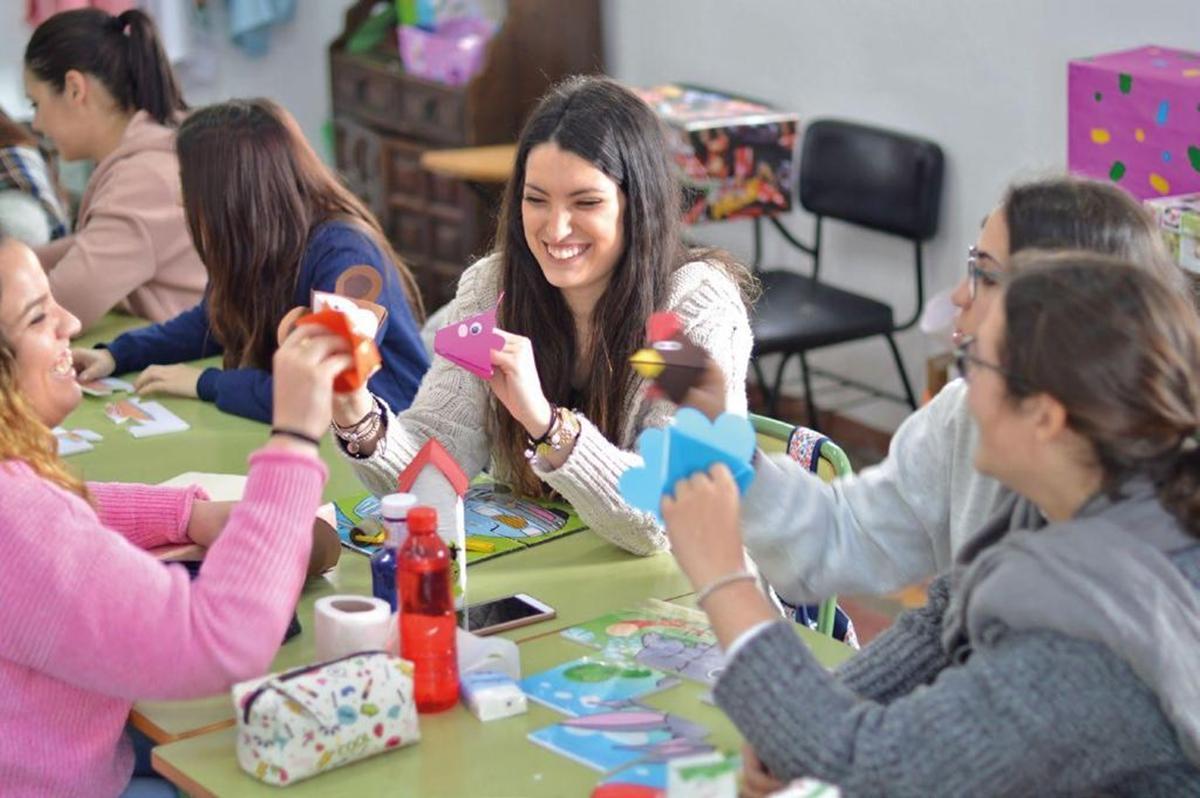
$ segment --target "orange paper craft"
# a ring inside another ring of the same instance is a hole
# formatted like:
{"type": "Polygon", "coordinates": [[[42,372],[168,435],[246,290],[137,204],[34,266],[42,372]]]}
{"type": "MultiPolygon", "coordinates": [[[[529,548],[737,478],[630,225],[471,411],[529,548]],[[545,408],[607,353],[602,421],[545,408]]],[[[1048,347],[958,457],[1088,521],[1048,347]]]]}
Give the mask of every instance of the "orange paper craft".
{"type": "Polygon", "coordinates": [[[343,338],[350,346],[353,365],[335,377],[333,385],[334,392],[346,393],[358,390],[381,366],[381,356],[374,340],[351,332],[347,318],[343,313],[331,309],[327,309],[303,316],[295,321],[296,325],[318,324],[343,338]]]}

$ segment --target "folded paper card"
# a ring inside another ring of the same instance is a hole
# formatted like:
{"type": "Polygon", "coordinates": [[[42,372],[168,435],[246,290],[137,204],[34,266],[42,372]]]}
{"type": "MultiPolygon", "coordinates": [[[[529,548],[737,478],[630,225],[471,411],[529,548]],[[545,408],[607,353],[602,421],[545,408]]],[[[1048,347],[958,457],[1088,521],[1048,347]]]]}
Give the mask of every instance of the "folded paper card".
{"type": "Polygon", "coordinates": [[[681,402],[689,389],[698,383],[704,371],[706,360],[704,350],[697,346],[684,334],[681,320],[672,312],[664,311],[653,314],[647,322],[647,338],[649,346],[637,351],[629,359],[638,375],[653,381],[653,390],[664,395],[677,404],[681,402]]]}
{"type": "Polygon", "coordinates": [[[324,308],[294,320],[297,326],[316,324],[324,327],[349,343],[353,364],[334,378],[333,390],[338,393],[353,392],[366,383],[381,366],[381,357],[373,335],[364,335],[362,330],[369,328],[365,321],[366,316],[375,319],[368,311],[352,317],[348,313],[329,304],[325,304],[324,308]]]}
{"type": "Polygon", "coordinates": [[[504,339],[496,333],[498,302],[504,298],[502,293],[495,307],[439,329],[435,334],[434,351],[441,356],[483,379],[490,379],[493,374],[490,352],[504,347],[504,339]]]}
{"type": "Polygon", "coordinates": [[[673,494],[675,483],[694,474],[705,471],[718,462],[726,465],[732,473],[740,492],[744,493],[753,479],[754,472],[750,465],[756,442],[753,426],[746,417],[730,413],[721,414],[713,423],[694,408],[683,408],[677,414],[672,425],[665,428],[649,428],[640,434],[636,443],[645,465],[625,470],[618,483],[619,493],[628,505],[653,515],[661,521],[660,504],[663,496],[673,494]]]}

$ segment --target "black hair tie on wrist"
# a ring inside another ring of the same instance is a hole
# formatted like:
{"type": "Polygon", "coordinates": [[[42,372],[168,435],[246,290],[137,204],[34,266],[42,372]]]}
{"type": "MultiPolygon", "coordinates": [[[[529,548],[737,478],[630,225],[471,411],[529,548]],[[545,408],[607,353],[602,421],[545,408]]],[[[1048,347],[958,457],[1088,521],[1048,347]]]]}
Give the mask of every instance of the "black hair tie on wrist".
{"type": "Polygon", "coordinates": [[[309,443],[318,448],[320,447],[320,439],[311,436],[305,433],[289,429],[277,427],[273,426],[270,431],[272,435],[277,435],[291,438],[309,443]]]}

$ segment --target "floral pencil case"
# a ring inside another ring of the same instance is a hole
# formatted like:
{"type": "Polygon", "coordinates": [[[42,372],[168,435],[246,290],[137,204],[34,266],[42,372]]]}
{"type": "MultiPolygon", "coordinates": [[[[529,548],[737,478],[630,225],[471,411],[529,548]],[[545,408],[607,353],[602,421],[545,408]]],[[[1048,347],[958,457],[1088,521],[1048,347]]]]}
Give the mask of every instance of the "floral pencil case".
{"type": "Polygon", "coordinates": [[[287,785],[381,752],[418,742],[420,735],[413,691],[412,664],[381,651],[370,651],[240,683],[231,688],[239,726],[236,747],[239,766],[255,778],[274,785],[287,785]]]}

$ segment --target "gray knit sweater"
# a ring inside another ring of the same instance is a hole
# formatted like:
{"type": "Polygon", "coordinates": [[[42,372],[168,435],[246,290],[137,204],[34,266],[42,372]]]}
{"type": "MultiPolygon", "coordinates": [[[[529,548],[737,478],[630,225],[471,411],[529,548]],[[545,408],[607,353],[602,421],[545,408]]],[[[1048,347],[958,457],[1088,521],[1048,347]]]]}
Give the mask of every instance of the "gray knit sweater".
{"type": "MultiPolygon", "coordinates": [[[[947,647],[946,641],[963,568],[934,580],[926,608],[905,615],[854,659],[830,676],[782,622],[748,639],[728,665],[713,694],[773,773],[785,779],[808,775],[839,784],[847,795],[885,796],[1088,795],[1169,796],[1200,795],[1200,768],[1185,755],[1184,718],[1191,713],[1140,679],[1118,629],[1108,643],[1041,628],[1016,629],[996,617],[974,629],[964,646],[947,647]]],[[[1200,543],[1170,553],[1167,559],[1200,594],[1200,543]]],[[[1196,680],[1200,675],[1192,646],[1172,653],[1190,663],[1196,680]]],[[[1110,591],[1127,604],[1142,588],[1110,591]]],[[[1150,596],[1145,610],[1154,611],[1162,596],[1150,596]]],[[[1183,689],[1178,694],[1193,694],[1186,668],[1183,689]]],[[[1109,596],[1098,596],[1096,606],[1103,607],[1109,596]]],[[[1046,626],[1062,625],[1056,616],[1046,626]]]]}
{"type": "MultiPolygon", "coordinates": [[[[667,547],[666,535],[653,517],[627,506],[618,494],[617,484],[622,472],[643,462],[633,449],[637,436],[645,428],[666,426],[676,407],[666,400],[648,400],[646,383],[640,381],[624,402],[624,423],[619,441],[611,442],[585,418],[573,451],[561,467],[549,471],[534,465],[535,474],[572,504],[582,520],[601,537],[634,554],[649,555],[667,547]]],[[[409,408],[396,416],[388,415],[386,445],[367,459],[347,458],[364,484],[378,495],[394,491],[397,477],[429,437],[436,437],[471,477],[488,468],[499,481],[508,481],[492,460],[491,441],[486,422],[491,394],[486,382],[437,356],[409,408]]],[[[685,333],[711,356],[724,373],[729,388],[726,400],[729,412],[746,414],[745,382],[752,340],[747,313],[736,285],[720,268],[699,260],[682,266],[672,276],[666,306],[681,318],[685,333]]],[[[500,289],[500,260],[492,254],[465,270],[447,317],[453,320],[481,312],[496,304],[500,289]]]]}

